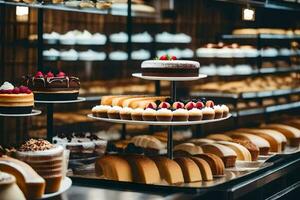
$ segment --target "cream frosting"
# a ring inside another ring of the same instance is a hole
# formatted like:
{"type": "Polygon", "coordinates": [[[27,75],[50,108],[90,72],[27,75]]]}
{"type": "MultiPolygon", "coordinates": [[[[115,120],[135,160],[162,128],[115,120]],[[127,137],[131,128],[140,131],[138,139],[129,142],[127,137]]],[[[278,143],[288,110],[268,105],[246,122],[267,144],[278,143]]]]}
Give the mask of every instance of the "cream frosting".
{"type": "Polygon", "coordinates": [[[215,105],[214,107],[214,111],[217,112],[223,112],[223,110],[220,105],[215,105]]]}
{"type": "Polygon", "coordinates": [[[121,113],[119,112],[123,109],[122,108],[118,106],[114,106],[110,108],[109,107],[108,113],[121,113]]]}
{"type": "Polygon", "coordinates": [[[204,114],[205,113],[214,113],[214,109],[213,109],[209,107],[206,107],[202,109],[202,113],[204,114]]]}
{"type": "Polygon", "coordinates": [[[188,115],[188,111],[185,109],[179,108],[181,109],[177,109],[172,112],[174,116],[175,115],[188,115]]]}
{"type": "Polygon", "coordinates": [[[133,110],[134,109],[127,107],[125,107],[120,110],[120,114],[131,114],[133,110]]]}
{"type": "Polygon", "coordinates": [[[62,153],[64,149],[63,148],[63,147],[59,145],[56,145],[52,148],[47,150],[41,151],[17,151],[16,153],[17,157],[21,157],[34,156],[51,156],[51,155],[55,156],[60,153],[62,153]]]}
{"type": "Polygon", "coordinates": [[[172,111],[168,109],[164,108],[157,110],[157,115],[172,115],[172,111]]]}
{"type": "Polygon", "coordinates": [[[225,104],[221,105],[221,107],[224,113],[225,112],[229,112],[229,108],[225,105],[223,105],[225,104]]]}
{"type": "Polygon", "coordinates": [[[5,82],[1,85],[0,90],[13,90],[14,88],[14,86],[9,82],[5,82]]]}
{"type": "Polygon", "coordinates": [[[153,109],[149,108],[148,108],[143,111],[143,115],[156,115],[157,111],[153,109]]]}
{"type": "Polygon", "coordinates": [[[135,108],[137,109],[133,109],[131,113],[132,115],[136,115],[140,114],[141,115],[144,111],[144,109],[140,108],[135,108]]]}
{"type": "Polygon", "coordinates": [[[201,115],[202,117],[202,111],[200,109],[194,108],[188,111],[189,116],[190,115],[199,115],[200,116],[201,115]]]}
{"type": "Polygon", "coordinates": [[[111,107],[112,106],[104,105],[98,105],[96,106],[95,106],[92,108],[92,112],[107,112],[111,107]]]}
{"type": "Polygon", "coordinates": [[[142,63],[141,68],[182,68],[184,67],[193,69],[194,68],[200,68],[200,63],[195,61],[181,60],[148,60],[143,62],[142,63]]]}

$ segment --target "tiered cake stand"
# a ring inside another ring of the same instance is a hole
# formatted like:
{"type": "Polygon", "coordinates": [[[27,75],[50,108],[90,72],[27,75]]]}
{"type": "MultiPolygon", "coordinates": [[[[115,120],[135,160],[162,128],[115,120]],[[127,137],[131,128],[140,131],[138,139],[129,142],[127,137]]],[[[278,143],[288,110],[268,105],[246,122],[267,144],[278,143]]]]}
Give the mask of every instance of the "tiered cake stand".
{"type": "Polygon", "coordinates": [[[36,100],[35,103],[40,104],[46,104],[47,108],[47,140],[51,142],[54,135],[54,131],[53,133],[54,127],[53,120],[54,108],[54,104],[64,104],[77,103],[84,102],[86,99],[82,97],[78,97],[76,100],[62,101],[44,101],[36,100]]]}
{"type": "MultiPolygon", "coordinates": [[[[230,114],[225,118],[210,120],[192,121],[176,122],[172,121],[168,122],[152,121],[139,121],[131,120],[113,119],[96,117],[89,113],[88,117],[94,119],[112,123],[145,125],[164,126],[168,126],[168,136],[167,151],[168,157],[172,159],[173,157],[173,127],[176,126],[196,125],[210,123],[220,121],[227,119],[232,116],[230,114]]],[[[172,101],[176,101],[176,82],[179,81],[191,81],[200,79],[205,78],[208,76],[200,73],[198,77],[163,77],[143,76],[142,74],[138,73],[133,73],[132,76],[143,79],[147,80],[151,80],[160,81],[162,80],[171,82],[171,87],[170,94],[172,101]]]]}

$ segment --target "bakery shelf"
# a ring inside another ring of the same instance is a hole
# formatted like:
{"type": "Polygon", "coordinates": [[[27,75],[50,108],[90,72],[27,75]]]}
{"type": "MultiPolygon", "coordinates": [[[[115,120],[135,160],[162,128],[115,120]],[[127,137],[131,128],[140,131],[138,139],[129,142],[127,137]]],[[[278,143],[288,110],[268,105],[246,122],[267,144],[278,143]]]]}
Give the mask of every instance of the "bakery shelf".
{"type": "MultiPolygon", "coordinates": [[[[0,4],[4,5],[13,6],[21,6],[25,7],[41,9],[50,10],[66,11],[71,12],[87,13],[104,15],[123,16],[127,16],[127,9],[112,9],[104,10],[93,8],[76,8],[64,6],[63,4],[52,4],[32,3],[31,4],[16,2],[0,0],[0,4]]],[[[132,17],[138,17],[155,18],[159,16],[157,12],[153,13],[141,12],[132,11],[131,14],[132,17]]]]}
{"type": "Polygon", "coordinates": [[[124,124],[143,125],[165,126],[182,126],[197,125],[201,124],[212,123],[225,120],[230,118],[231,116],[231,114],[230,114],[226,117],[218,119],[209,120],[193,121],[177,121],[179,122],[171,121],[146,121],[128,120],[116,119],[104,118],[96,117],[91,114],[86,115],[90,118],[101,121],[115,123],[124,124]]]}
{"type": "Polygon", "coordinates": [[[256,34],[258,35],[253,34],[237,35],[229,34],[225,34],[221,36],[223,40],[224,39],[230,39],[228,40],[235,39],[256,39],[273,40],[300,40],[300,35],[290,35],[292,36],[286,35],[281,35],[263,34],[256,34]]]}
{"type": "Polygon", "coordinates": [[[134,77],[143,79],[148,80],[152,80],[156,81],[154,80],[169,81],[192,81],[205,78],[208,76],[204,74],[200,74],[196,77],[165,77],[149,76],[144,76],[140,73],[133,73],[132,76],[134,77]]]}

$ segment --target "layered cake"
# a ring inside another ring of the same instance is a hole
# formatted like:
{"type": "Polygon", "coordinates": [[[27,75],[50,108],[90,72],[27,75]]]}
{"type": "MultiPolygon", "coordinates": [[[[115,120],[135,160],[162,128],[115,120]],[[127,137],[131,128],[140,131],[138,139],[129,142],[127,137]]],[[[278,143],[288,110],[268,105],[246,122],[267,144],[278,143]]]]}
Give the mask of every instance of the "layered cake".
{"type": "Polygon", "coordinates": [[[79,78],[72,76],[68,76],[63,72],[59,72],[59,73],[55,75],[51,72],[46,73],[48,74],[44,74],[40,71],[35,74],[35,76],[29,76],[25,77],[25,84],[32,90],[35,95],[35,99],[38,100],[56,101],[71,100],[76,100],[78,97],[80,87],[80,83],[79,78]]]}
{"type": "Polygon", "coordinates": [[[85,134],[74,134],[67,136],[62,134],[57,136],[53,138],[53,143],[59,145],[63,146],[66,149],[70,150],[70,159],[79,159],[83,158],[96,157],[104,155],[107,145],[107,141],[102,139],[101,139],[95,135],[89,134],[91,133],[87,133],[85,134]]]}
{"type": "Polygon", "coordinates": [[[10,83],[8,82],[4,82],[0,87],[0,113],[9,114],[27,114],[32,112],[32,109],[34,105],[34,96],[31,90],[25,86],[15,87],[10,83]]]}
{"type": "Polygon", "coordinates": [[[194,61],[180,60],[176,60],[176,57],[172,56],[172,57],[165,55],[158,58],[160,59],[154,60],[148,60],[143,62],[141,66],[142,75],[145,76],[151,76],[170,77],[198,77],[199,75],[199,70],[200,66],[199,62],[194,61]]]}
{"type": "Polygon", "coordinates": [[[36,172],[32,167],[25,163],[19,160],[6,156],[0,156],[0,170],[7,173],[12,174],[16,179],[18,185],[24,194],[27,200],[28,199],[38,199],[42,197],[44,193],[45,189],[45,180],[39,175],[36,172]]]}
{"type": "Polygon", "coordinates": [[[63,178],[63,152],[64,150],[62,146],[57,146],[52,144],[45,140],[41,139],[35,140],[36,139],[31,139],[25,143],[20,147],[16,153],[16,157],[30,165],[40,176],[44,178],[46,182],[46,186],[45,193],[51,193],[56,192],[59,190],[62,178],[63,178]]]}

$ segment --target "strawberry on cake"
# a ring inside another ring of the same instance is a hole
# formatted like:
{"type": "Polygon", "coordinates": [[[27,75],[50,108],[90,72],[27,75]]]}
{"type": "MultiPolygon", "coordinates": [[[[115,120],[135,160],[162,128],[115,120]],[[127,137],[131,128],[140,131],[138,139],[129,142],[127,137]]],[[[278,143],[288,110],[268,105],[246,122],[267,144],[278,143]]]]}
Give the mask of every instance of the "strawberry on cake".
{"type": "Polygon", "coordinates": [[[159,59],[151,60],[144,61],[141,66],[142,75],[145,76],[150,76],[171,77],[197,77],[199,74],[199,70],[200,66],[199,62],[193,61],[183,60],[179,60],[174,56],[162,55],[159,59]]]}
{"type": "Polygon", "coordinates": [[[0,113],[7,114],[27,114],[32,112],[32,109],[34,105],[34,97],[32,91],[28,88],[24,86],[16,87],[12,85],[12,84],[8,82],[5,82],[1,85],[0,90],[0,113]]]}
{"type": "Polygon", "coordinates": [[[48,74],[43,74],[43,73],[39,71],[33,77],[28,75],[25,79],[25,84],[32,90],[35,95],[35,99],[38,100],[59,101],[68,100],[76,100],[78,97],[80,87],[80,83],[79,78],[72,76],[67,76],[64,72],[60,72],[56,75],[51,72],[46,73],[48,74]]]}

